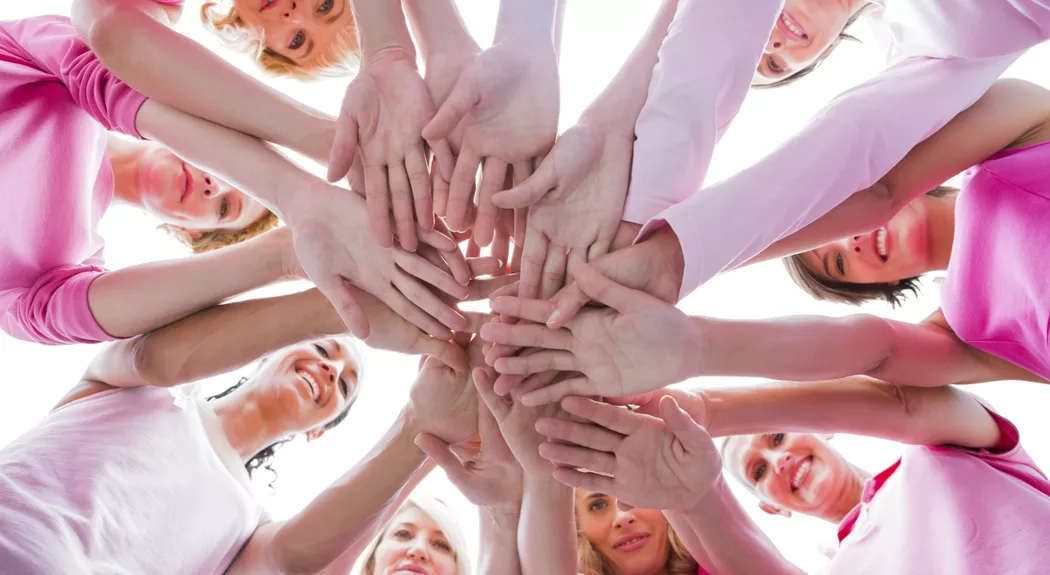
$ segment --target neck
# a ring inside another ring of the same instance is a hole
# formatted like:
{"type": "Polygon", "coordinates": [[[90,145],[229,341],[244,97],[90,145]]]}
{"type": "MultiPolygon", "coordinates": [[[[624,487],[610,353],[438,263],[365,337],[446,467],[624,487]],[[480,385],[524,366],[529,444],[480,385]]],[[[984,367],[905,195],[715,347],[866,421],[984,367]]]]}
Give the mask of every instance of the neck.
{"type": "Polygon", "coordinates": [[[928,204],[929,222],[929,236],[928,240],[931,271],[945,271],[948,267],[954,240],[955,222],[955,215],[956,195],[942,198],[929,198],[928,204]]]}
{"type": "Polygon", "coordinates": [[[141,189],[138,179],[138,165],[145,145],[139,142],[126,139],[110,133],[107,140],[107,157],[110,163],[114,176],[114,200],[120,204],[141,205],[141,189]]]}
{"type": "Polygon", "coordinates": [[[818,515],[824,519],[836,523],[841,522],[854,507],[860,503],[865,482],[870,478],[870,474],[854,466],[850,466],[852,471],[849,479],[835,498],[834,504],[818,515]]]}
{"type": "Polygon", "coordinates": [[[282,429],[273,422],[279,421],[279,417],[270,417],[255,399],[250,389],[236,392],[213,401],[210,404],[219,419],[227,440],[245,463],[261,450],[286,436],[282,429]]]}

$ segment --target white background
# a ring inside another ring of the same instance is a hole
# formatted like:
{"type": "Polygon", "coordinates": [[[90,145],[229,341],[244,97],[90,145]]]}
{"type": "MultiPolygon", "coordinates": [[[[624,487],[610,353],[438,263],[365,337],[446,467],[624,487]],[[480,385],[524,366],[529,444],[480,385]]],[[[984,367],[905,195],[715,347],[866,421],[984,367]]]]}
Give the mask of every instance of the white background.
{"type": "MultiPolygon", "coordinates": [[[[275,519],[288,518],[356,462],[384,432],[405,401],[416,370],[417,358],[365,349],[366,373],[363,396],[344,424],[308,446],[301,440],[285,446],[278,454],[276,467],[280,475],[275,494],[260,486],[260,496],[275,519]]],[[[874,46],[844,43],[817,73],[791,87],[751,94],[716,152],[709,181],[719,181],[754,162],[797,130],[834,95],[878,72],[882,58],[874,46]]],[[[562,129],[568,127],[617,70],[654,15],[658,0],[568,0],[561,63],[562,93],[562,129]]],[[[33,425],[73,386],[98,348],[90,346],[48,347],[16,341],[0,333],[0,365],[5,366],[0,398],[0,445],[5,444],[33,425]]],[[[854,308],[813,302],[791,283],[777,261],[715,278],[680,304],[689,313],[731,318],[756,318],[801,314],[843,315],[855,312],[854,308]]],[[[157,230],[153,219],[130,208],[114,207],[101,224],[111,269],[153,260],[186,256],[186,250],[157,230]]],[[[1034,384],[1007,382],[972,387],[1018,425],[1024,445],[1037,461],[1050,469],[1050,424],[1043,408],[1050,407],[1050,389],[1034,384]]],[[[810,573],[826,562],[817,545],[834,545],[834,526],[815,519],[770,517],[759,511],[753,498],[738,490],[746,506],[786,556],[810,573]]],[[[874,439],[839,436],[834,442],[856,465],[873,472],[892,462],[900,451],[898,445],[874,439]]],[[[267,80],[275,87],[321,110],[336,115],[347,79],[304,84],[267,80]]],[[[477,520],[475,511],[438,470],[419,489],[447,501],[459,513],[471,547],[476,547],[477,520]]],[[[491,42],[498,2],[494,0],[456,0],[471,32],[483,47],[491,42]]],[[[259,75],[244,56],[223,52],[198,23],[199,0],[190,0],[177,30],[201,42],[249,73],[259,75]]],[[[862,311],[917,322],[938,307],[937,287],[927,280],[922,296],[897,311],[876,303],[862,311]]],[[[40,14],[69,14],[69,0],[4,1],[0,7],[0,19],[22,18],[40,14]]],[[[1006,74],[1050,86],[1050,49],[1045,45],[1031,51],[1006,74]]],[[[218,391],[238,380],[235,373],[207,383],[218,391]]],[[[696,54],[697,66],[706,58],[717,58],[720,54],[696,54]]],[[[745,380],[722,380],[718,384],[738,384],[745,380]]],[[[25,190],[7,190],[11,193],[32,193],[25,190]]]]}

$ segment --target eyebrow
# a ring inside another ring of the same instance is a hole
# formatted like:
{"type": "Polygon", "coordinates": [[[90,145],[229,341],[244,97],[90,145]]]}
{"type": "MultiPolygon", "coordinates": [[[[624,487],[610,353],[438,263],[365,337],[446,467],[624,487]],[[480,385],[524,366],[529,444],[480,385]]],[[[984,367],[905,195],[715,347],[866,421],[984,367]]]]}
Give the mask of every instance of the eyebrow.
{"type": "Polygon", "coordinates": [[[593,499],[603,498],[607,497],[607,495],[602,493],[598,493],[596,492],[586,497],[585,496],[585,501],[587,501],[593,499]]]}
{"type": "Polygon", "coordinates": [[[342,347],[340,343],[335,339],[330,339],[327,341],[330,341],[333,345],[334,349],[338,352],[342,350],[342,347]]]}
{"type": "MultiPolygon", "coordinates": [[[[823,268],[825,273],[828,278],[833,278],[829,268],[829,254],[825,253],[824,257],[822,259],[823,268]]],[[[817,255],[815,249],[813,254],[817,255]]]]}
{"type": "Polygon", "coordinates": [[[308,57],[312,51],[314,47],[314,41],[311,37],[307,45],[307,48],[302,57],[304,58],[304,59],[308,57]]]}
{"type": "Polygon", "coordinates": [[[339,17],[341,17],[346,8],[347,2],[340,2],[342,9],[338,13],[334,14],[327,19],[327,23],[330,24],[334,23],[339,17]]]}

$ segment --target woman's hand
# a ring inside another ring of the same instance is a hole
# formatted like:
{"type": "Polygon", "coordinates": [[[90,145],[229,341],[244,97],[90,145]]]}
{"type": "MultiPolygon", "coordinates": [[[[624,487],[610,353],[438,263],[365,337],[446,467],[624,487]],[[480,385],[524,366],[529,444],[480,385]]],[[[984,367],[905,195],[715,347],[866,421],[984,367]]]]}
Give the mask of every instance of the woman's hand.
{"type": "MultiPolygon", "coordinates": [[[[433,358],[427,358],[423,364],[416,381],[410,392],[410,404],[417,421],[415,427],[448,444],[457,444],[468,440],[478,435],[478,417],[477,394],[471,379],[471,368],[458,371],[433,358]]],[[[469,366],[474,367],[483,364],[480,341],[475,337],[466,347],[469,366]]]]}
{"type": "Polygon", "coordinates": [[[570,486],[609,494],[634,507],[683,511],[691,510],[715,484],[721,475],[721,458],[718,450],[705,429],[692,420],[671,397],[661,398],[658,418],[585,398],[571,397],[562,401],[562,406],[572,418],[544,418],[537,422],[536,429],[550,439],[540,447],[540,454],[557,466],[553,474],[558,481],[570,486]]]}

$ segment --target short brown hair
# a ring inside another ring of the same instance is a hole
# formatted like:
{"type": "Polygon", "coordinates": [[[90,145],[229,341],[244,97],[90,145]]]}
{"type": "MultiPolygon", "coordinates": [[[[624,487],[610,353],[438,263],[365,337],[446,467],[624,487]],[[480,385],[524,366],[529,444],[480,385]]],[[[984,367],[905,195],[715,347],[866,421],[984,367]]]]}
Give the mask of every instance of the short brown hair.
{"type": "Polygon", "coordinates": [[[861,15],[871,7],[871,4],[867,4],[849,17],[836,39],[832,43],[824,52],[808,65],[801,69],[789,75],[772,82],[763,84],[752,84],[750,88],[757,89],[769,89],[786,86],[808,75],[818,68],[821,63],[831,54],[841,41],[846,40],[860,42],[857,38],[845,32],[861,15]]]}
{"type": "Polygon", "coordinates": [[[272,212],[267,209],[262,216],[242,229],[220,229],[204,231],[197,237],[193,237],[186,231],[176,226],[167,224],[161,225],[160,229],[167,231],[182,243],[190,247],[193,253],[198,254],[237,244],[260,235],[280,225],[280,219],[272,212]]]}
{"type": "Polygon", "coordinates": [[[216,36],[222,44],[233,50],[251,54],[262,69],[276,76],[285,76],[303,80],[310,80],[322,77],[345,76],[353,74],[358,67],[359,55],[359,45],[355,21],[338,34],[328,51],[319,55],[312,66],[307,68],[265,46],[260,35],[255,30],[250,30],[232,6],[224,13],[216,2],[208,1],[201,8],[200,16],[202,24],[216,36]]]}
{"type": "MultiPolygon", "coordinates": [[[[860,305],[868,301],[884,300],[894,307],[899,306],[909,294],[915,295],[919,293],[920,276],[904,278],[895,283],[858,283],[844,282],[818,276],[805,263],[801,254],[796,254],[782,259],[789,276],[796,285],[813,298],[818,300],[853,305],[860,305]]],[[[949,186],[938,186],[925,195],[932,197],[947,197],[957,195],[960,189],[949,186]]]]}

